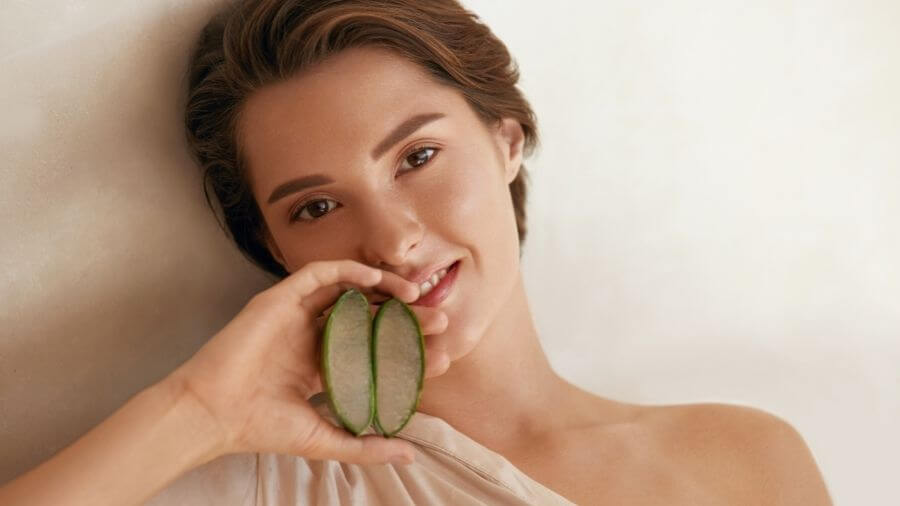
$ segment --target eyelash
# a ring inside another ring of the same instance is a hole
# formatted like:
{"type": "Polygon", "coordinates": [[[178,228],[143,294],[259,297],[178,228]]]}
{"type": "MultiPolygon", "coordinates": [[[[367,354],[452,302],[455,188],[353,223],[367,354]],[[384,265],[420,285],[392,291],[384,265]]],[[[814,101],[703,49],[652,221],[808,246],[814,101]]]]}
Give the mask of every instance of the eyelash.
{"type": "MultiPolygon", "coordinates": [[[[333,210],[337,208],[337,205],[329,210],[324,215],[310,219],[301,219],[300,216],[306,208],[311,204],[320,201],[328,201],[333,199],[321,198],[314,196],[298,205],[290,214],[290,223],[298,221],[314,222],[324,217],[333,210]]],[[[405,163],[407,158],[415,154],[430,150],[434,151],[431,155],[424,163],[405,170],[402,172],[411,172],[427,165],[436,157],[438,152],[440,152],[440,148],[430,145],[418,145],[405,153],[401,160],[405,163]]]]}

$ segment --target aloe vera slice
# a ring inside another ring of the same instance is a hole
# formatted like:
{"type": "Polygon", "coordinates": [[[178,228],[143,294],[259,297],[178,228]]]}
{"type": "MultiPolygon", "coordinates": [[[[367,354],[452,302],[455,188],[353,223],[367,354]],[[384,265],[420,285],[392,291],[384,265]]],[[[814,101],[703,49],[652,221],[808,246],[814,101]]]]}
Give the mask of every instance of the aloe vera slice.
{"type": "Polygon", "coordinates": [[[418,406],[423,384],[425,363],[423,334],[415,315],[407,305],[396,299],[390,299],[379,308],[374,321],[372,345],[373,367],[375,386],[375,427],[383,435],[389,437],[397,433],[406,425],[418,406]]]}
{"type": "Polygon", "coordinates": [[[371,340],[372,320],[367,299],[363,294],[354,289],[349,289],[338,298],[327,320],[324,331],[321,357],[325,388],[331,411],[344,427],[355,435],[359,435],[371,424],[374,413],[374,389],[372,371],[371,340]]]}

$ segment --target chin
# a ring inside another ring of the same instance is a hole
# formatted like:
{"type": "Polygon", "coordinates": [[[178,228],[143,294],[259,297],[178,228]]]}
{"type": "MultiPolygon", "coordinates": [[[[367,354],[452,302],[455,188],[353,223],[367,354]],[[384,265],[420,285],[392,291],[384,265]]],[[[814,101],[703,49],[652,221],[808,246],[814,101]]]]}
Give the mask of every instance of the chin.
{"type": "Polygon", "coordinates": [[[457,311],[447,314],[450,318],[448,327],[445,333],[447,338],[446,342],[447,346],[446,350],[451,362],[461,359],[476,349],[502,311],[502,307],[496,307],[492,304],[482,304],[476,303],[461,308],[457,307],[457,311]]]}

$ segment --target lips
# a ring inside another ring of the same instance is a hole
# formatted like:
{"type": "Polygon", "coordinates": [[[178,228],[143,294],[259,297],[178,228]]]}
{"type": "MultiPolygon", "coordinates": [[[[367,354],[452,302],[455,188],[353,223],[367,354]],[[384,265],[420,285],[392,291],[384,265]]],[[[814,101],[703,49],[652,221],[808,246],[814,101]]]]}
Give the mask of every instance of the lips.
{"type": "Polygon", "coordinates": [[[450,265],[437,271],[433,274],[425,281],[419,284],[420,290],[422,296],[426,295],[432,288],[438,285],[441,280],[445,277],[448,272],[450,265]]]}
{"type": "Polygon", "coordinates": [[[430,307],[439,306],[448,296],[454,286],[459,270],[460,261],[458,260],[449,267],[445,276],[426,294],[411,304],[430,307]]]}

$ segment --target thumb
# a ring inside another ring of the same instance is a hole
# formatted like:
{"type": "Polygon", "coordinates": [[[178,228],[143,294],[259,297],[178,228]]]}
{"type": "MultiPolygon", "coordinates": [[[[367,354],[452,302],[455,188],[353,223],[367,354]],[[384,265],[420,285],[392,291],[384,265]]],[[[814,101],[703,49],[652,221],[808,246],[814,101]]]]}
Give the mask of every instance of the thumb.
{"type": "Polygon", "coordinates": [[[377,464],[381,463],[408,464],[414,461],[415,452],[412,444],[398,438],[388,438],[378,435],[355,436],[323,420],[316,426],[310,447],[304,456],[309,458],[323,460],[327,459],[359,464],[377,464]]]}

